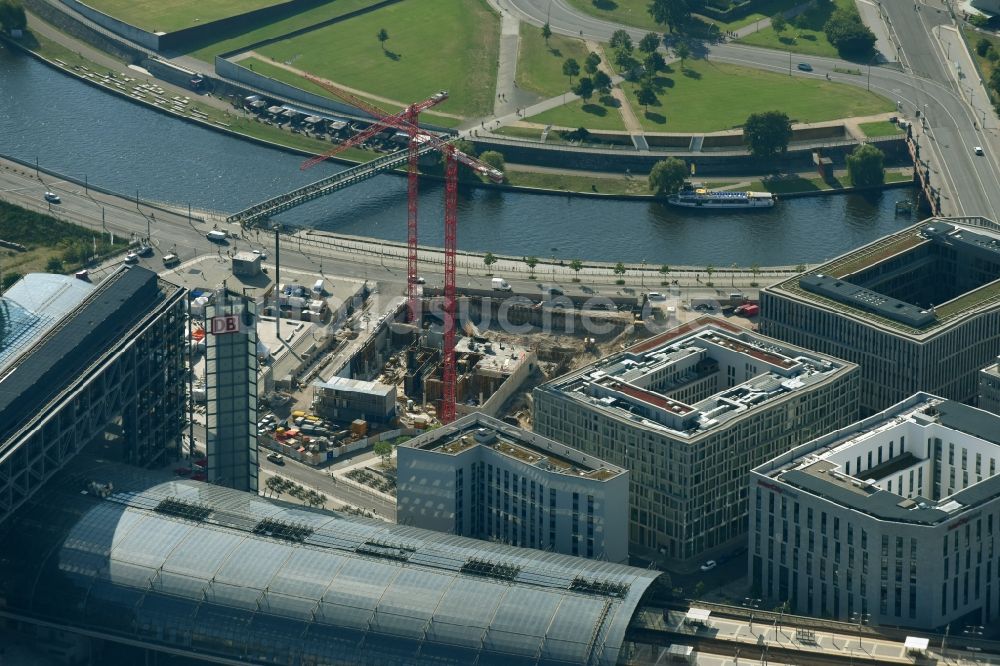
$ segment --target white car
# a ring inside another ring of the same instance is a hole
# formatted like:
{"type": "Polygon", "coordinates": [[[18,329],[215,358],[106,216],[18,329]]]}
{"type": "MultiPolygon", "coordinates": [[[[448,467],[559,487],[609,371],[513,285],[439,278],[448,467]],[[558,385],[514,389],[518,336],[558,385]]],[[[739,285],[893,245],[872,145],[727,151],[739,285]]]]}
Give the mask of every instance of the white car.
{"type": "Polygon", "coordinates": [[[414,279],[414,283],[422,285],[426,283],[426,281],[424,277],[418,276],[414,279]]]}
{"type": "Polygon", "coordinates": [[[707,572],[713,570],[717,565],[716,560],[709,560],[700,566],[700,570],[703,572],[707,572]]]}
{"type": "Polygon", "coordinates": [[[984,151],[982,147],[980,146],[976,146],[975,148],[974,146],[974,151],[975,155],[980,156],[984,155],[984,151]]]}
{"type": "Polygon", "coordinates": [[[666,297],[664,294],[656,292],[651,292],[647,294],[647,299],[651,302],[656,302],[665,301],[666,297]]]}
{"type": "Polygon", "coordinates": [[[57,204],[61,203],[61,198],[56,194],[52,192],[46,191],[44,194],[44,198],[47,202],[51,203],[55,203],[57,204]]]}
{"type": "Polygon", "coordinates": [[[125,263],[132,264],[136,264],[139,260],[139,255],[135,252],[128,252],[125,258],[125,263]]]}
{"type": "Polygon", "coordinates": [[[260,256],[261,260],[266,260],[268,255],[264,252],[260,250],[255,249],[251,251],[254,254],[260,256]]]}

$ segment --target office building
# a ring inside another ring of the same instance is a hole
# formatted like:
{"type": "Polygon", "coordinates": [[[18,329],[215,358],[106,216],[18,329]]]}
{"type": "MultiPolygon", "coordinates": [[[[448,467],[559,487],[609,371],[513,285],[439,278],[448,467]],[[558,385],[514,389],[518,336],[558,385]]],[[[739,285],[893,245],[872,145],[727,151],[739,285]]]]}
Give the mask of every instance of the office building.
{"type": "Polygon", "coordinates": [[[982,218],[964,218],[962,223],[933,218],[881,239],[764,290],[761,294],[761,333],[856,363],[861,367],[861,404],[863,416],[880,411],[921,390],[973,405],[978,392],[978,371],[997,357],[1000,342],[1000,226],[982,218]]]}
{"type": "Polygon", "coordinates": [[[319,664],[330,666],[371,666],[525,664],[544,666],[613,666],[628,661],[626,632],[658,571],[478,541],[344,514],[308,509],[193,480],[156,480],[133,468],[96,463],[53,480],[41,496],[0,529],[0,557],[6,573],[0,591],[4,617],[80,631],[97,638],[123,642],[180,657],[224,663],[319,664]],[[95,479],[98,491],[81,494],[81,479],[95,479]]]}
{"type": "Polygon", "coordinates": [[[95,285],[62,275],[28,274],[0,297],[0,522],[10,514],[87,444],[98,443],[107,459],[142,465],[167,462],[180,456],[180,440],[185,422],[184,337],[184,298],[187,291],[157,278],[156,274],[138,266],[122,266],[95,285]]]}
{"type": "Polygon", "coordinates": [[[1000,357],[998,357],[996,362],[982,369],[979,374],[979,390],[978,403],[979,408],[989,411],[995,414],[1000,414],[1000,357]]]}
{"type": "Polygon", "coordinates": [[[253,298],[223,288],[216,290],[205,311],[207,341],[206,370],[207,414],[207,474],[209,482],[228,487],[256,493],[258,489],[257,414],[258,355],[256,303],[253,298]]]}
{"type": "Polygon", "coordinates": [[[777,603],[788,600],[792,613],[930,629],[956,624],[986,625],[995,620],[1000,612],[1000,416],[921,392],[884,411],[812,441],[754,468],[750,475],[751,510],[748,564],[754,593],[777,603]]]}
{"type": "Polygon", "coordinates": [[[720,319],[705,316],[537,387],[534,392],[534,431],[630,470],[630,551],[683,569],[745,544],[747,507],[745,476],[751,467],[812,438],[857,419],[857,368],[853,364],[764,337],[720,319]]]}
{"type": "Polygon", "coordinates": [[[628,471],[556,442],[502,422],[480,413],[467,415],[446,426],[420,435],[397,448],[397,519],[402,524],[571,555],[623,563],[628,561],[628,471]]]}
{"type": "Polygon", "coordinates": [[[342,377],[333,377],[327,381],[315,380],[312,385],[314,390],[313,411],[324,418],[346,423],[359,419],[374,423],[391,424],[396,417],[396,387],[376,382],[359,380],[342,377]]]}

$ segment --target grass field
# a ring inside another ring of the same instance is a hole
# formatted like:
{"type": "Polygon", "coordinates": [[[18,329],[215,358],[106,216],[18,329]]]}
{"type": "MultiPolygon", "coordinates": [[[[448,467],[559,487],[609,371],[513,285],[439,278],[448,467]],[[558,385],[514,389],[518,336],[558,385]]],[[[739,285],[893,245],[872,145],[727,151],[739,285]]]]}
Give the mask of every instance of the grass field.
{"type": "Polygon", "coordinates": [[[556,35],[550,37],[547,45],[541,35],[540,28],[522,22],[520,29],[520,42],[517,66],[517,80],[519,87],[536,93],[546,98],[556,96],[571,89],[569,80],[562,72],[563,63],[568,58],[575,58],[582,70],[588,52],[582,40],[556,35]]]}
{"type": "MultiPolygon", "coordinates": [[[[587,14],[610,21],[638,27],[662,33],[665,27],[655,23],[647,10],[649,0],[567,0],[568,4],[587,14]]],[[[800,4],[801,0],[755,0],[757,10],[743,18],[727,22],[704,18],[703,22],[716,24],[721,31],[734,30],[800,4]]]]}
{"type": "MultiPolygon", "coordinates": [[[[338,99],[320,86],[294,73],[259,58],[251,57],[242,60],[238,63],[250,68],[254,71],[274,79],[288,83],[308,92],[310,92],[333,99],[338,99]]],[[[448,127],[454,127],[461,123],[461,119],[435,114],[433,110],[429,110],[422,113],[420,117],[422,121],[448,127]]],[[[394,105],[381,100],[377,100],[363,94],[357,96],[388,113],[393,114],[401,110],[405,105],[401,100],[399,104],[394,105]]]]}
{"type": "Polygon", "coordinates": [[[539,140],[542,132],[542,128],[522,127],[510,126],[508,127],[502,127],[493,131],[493,133],[517,139],[539,140]]]}
{"type": "Polygon", "coordinates": [[[95,241],[98,255],[105,256],[123,250],[127,245],[124,239],[116,237],[113,245],[108,235],[75,225],[4,202],[0,202],[0,238],[21,244],[27,248],[26,253],[0,248],[0,254],[4,268],[4,288],[19,275],[41,271],[64,273],[78,270],[94,252],[95,241]]]}
{"type": "Polygon", "coordinates": [[[333,0],[323,4],[275,21],[251,30],[240,28],[219,32],[199,42],[191,44],[186,51],[188,55],[211,63],[216,55],[242,49],[259,42],[274,38],[327,21],[374,4],[380,0],[333,0]]]}
{"type": "Polygon", "coordinates": [[[793,122],[816,122],[892,111],[895,107],[889,100],[856,87],[834,83],[814,77],[789,76],[726,64],[703,61],[693,61],[686,65],[684,73],[676,70],[671,76],[658,76],[659,106],[650,106],[647,114],[635,99],[636,84],[625,84],[624,89],[636,115],[646,130],[668,132],[709,132],[730,129],[741,125],[751,113],[778,109],[786,112],[793,122]]]}
{"type": "Polygon", "coordinates": [[[823,30],[823,26],[835,8],[854,9],[854,0],[834,0],[833,4],[825,7],[817,7],[802,15],[798,20],[798,25],[789,24],[781,33],[777,33],[769,26],[737,40],[741,43],[787,51],[804,55],[812,55],[826,57],[839,57],[838,51],[828,40],[823,30]]]}
{"type": "Polygon", "coordinates": [[[282,0],[101,0],[88,0],[88,5],[113,17],[140,28],[154,32],[168,32],[244,13],[264,7],[277,4],[282,0]]]}
{"type": "Polygon", "coordinates": [[[402,2],[286,40],[269,45],[259,50],[265,56],[346,86],[405,102],[423,100],[442,88],[449,90],[450,98],[438,108],[442,111],[469,117],[485,115],[492,111],[499,44],[499,19],[483,0],[437,0],[430,12],[426,3],[402,2]],[[377,39],[378,31],[385,28],[390,38],[382,47],[377,39]]]}
{"type": "Polygon", "coordinates": [[[858,126],[866,137],[876,137],[897,135],[904,133],[897,124],[886,121],[876,121],[878,122],[863,123],[858,126]]]}
{"type": "Polygon", "coordinates": [[[528,118],[529,122],[572,128],[584,127],[590,130],[619,130],[624,131],[625,127],[620,113],[617,109],[604,106],[598,103],[595,98],[588,102],[579,99],[528,118]]]}

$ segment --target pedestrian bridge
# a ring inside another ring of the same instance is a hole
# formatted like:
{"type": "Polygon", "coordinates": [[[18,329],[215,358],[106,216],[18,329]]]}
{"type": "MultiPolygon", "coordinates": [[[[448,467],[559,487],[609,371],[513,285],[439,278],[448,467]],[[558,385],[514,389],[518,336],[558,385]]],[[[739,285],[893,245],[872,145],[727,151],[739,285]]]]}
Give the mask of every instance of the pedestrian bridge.
{"type": "MultiPolygon", "coordinates": [[[[264,220],[315,199],[335,192],[361,181],[366,180],[386,171],[400,167],[408,162],[409,151],[405,149],[375,159],[369,162],[355,166],[305,186],[254,205],[227,218],[227,223],[238,223],[245,227],[250,227],[264,220]]],[[[418,148],[418,154],[423,155],[434,150],[434,146],[426,145],[418,148]]]]}

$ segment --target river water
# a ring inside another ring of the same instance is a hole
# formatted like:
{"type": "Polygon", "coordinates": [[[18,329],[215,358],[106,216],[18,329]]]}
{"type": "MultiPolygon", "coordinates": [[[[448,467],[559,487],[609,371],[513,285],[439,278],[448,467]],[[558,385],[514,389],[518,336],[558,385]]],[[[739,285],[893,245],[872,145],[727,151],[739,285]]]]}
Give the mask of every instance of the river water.
{"type": "MultiPolygon", "coordinates": [[[[834,195],[785,200],[769,211],[705,213],[675,209],[653,203],[470,189],[459,193],[459,248],[516,255],[699,266],[784,265],[822,261],[911,223],[912,218],[894,216],[895,201],[913,197],[910,190],[893,190],[871,195],[834,195]]],[[[116,97],[0,46],[0,152],[40,164],[122,193],[199,208],[231,212],[315,180],[343,167],[325,163],[303,173],[298,168],[303,158],[183,122],[116,97]]],[[[279,221],[343,233],[405,241],[406,180],[385,174],[283,214],[279,221]]],[[[420,210],[422,244],[443,244],[443,186],[421,183],[420,210]]]]}

